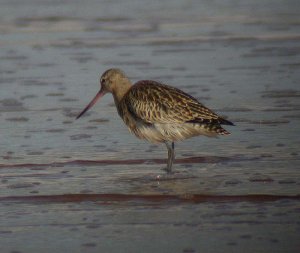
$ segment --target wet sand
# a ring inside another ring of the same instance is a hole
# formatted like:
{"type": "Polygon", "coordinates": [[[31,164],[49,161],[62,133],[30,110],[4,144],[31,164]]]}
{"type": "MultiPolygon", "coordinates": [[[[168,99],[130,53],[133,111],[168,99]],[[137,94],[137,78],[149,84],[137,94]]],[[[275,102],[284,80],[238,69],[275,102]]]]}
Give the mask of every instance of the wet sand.
{"type": "Polygon", "coordinates": [[[230,1],[222,2],[188,1],[140,2],[105,1],[101,2],[89,0],[83,3],[74,1],[52,3],[45,1],[2,1],[0,11],[0,119],[0,252],[179,252],[298,252],[300,231],[299,217],[300,209],[299,135],[300,107],[299,71],[300,67],[300,31],[299,4],[294,1],[230,1]],[[166,161],[166,151],[164,145],[154,145],[139,140],[130,134],[118,116],[111,96],[107,95],[85,116],[75,121],[78,114],[99,89],[99,75],[110,67],[118,67],[124,70],[134,82],[143,79],[152,79],[173,85],[187,92],[218,113],[229,118],[236,126],[226,128],[232,135],[215,139],[203,137],[194,138],[176,144],[175,175],[165,178],[163,169],[166,161]]]}

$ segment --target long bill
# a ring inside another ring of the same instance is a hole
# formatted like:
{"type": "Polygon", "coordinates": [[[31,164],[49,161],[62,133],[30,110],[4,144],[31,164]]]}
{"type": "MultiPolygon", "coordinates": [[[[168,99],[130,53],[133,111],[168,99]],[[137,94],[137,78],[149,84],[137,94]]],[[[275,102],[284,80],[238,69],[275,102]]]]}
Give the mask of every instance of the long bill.
{"type": "Polygon", "coordinates": [[[104,95],[105,95],[106,92],[105,91],[101,89],[92,100],[83,110],[76,118],[77,119],[79,118],[94,105],[98,100],[99,99],[104,95]]]}

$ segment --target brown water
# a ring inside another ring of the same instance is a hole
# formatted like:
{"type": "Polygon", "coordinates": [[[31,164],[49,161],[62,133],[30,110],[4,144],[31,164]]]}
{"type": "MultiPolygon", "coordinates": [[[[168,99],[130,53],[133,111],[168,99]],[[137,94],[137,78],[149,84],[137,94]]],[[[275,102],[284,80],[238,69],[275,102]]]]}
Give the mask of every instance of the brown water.
{"type": "Polygon", "coordinates": [[[300,67],[300,7],[297,1],[143,1],[14,1],[2,0],[0,4],[0,206],[0,252],[243,252],[298,252],[300,231],[300,170],[299,137],[300,103],[299,73],[300,67]],[[140,141],[130,134],[117,115],[111,96],[107,95],[84,117],[75,122],[75,118],[99,89],[99,75],[110,67],[122,68],[134,82],[141,79],[153,79],[178,87],[194,96],[221,115],[225,115],[237,125],[226,129],[233,134],[215,139],[201,137],[188,140],[176,144],[175,176],[164,177],[166,153],[165,147],[140,141]]]}

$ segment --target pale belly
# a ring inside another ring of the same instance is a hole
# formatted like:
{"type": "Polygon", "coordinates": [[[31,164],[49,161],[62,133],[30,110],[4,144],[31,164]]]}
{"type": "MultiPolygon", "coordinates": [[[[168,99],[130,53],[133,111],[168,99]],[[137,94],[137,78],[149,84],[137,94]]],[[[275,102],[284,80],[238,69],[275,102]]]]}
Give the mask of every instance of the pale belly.
{"type": "Polygon", "coordinates": [[[215,132],[211,131],[203,125],[190,123],[176,124],[159,124],[157,123],[152,125],[140,123],[141,124],[136,124],[134,128],[130,128],[128,129],[140,139],[145,139],[150,142],[154,143],[158,143],[168,141],[173,141],[171,142],[187,139],[195,136],[202,135],[210,137],[216,137],[218,134],[215,132]]]}

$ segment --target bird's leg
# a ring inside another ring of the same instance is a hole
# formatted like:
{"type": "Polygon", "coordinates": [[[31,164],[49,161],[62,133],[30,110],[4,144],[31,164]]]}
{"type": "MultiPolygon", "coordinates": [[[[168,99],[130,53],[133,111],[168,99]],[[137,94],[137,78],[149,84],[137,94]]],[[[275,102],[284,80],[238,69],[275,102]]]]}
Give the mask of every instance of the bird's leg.
{"type": "Polygon", "coordinates": [[[171,145],[166,141],[165,143],[167,147],[168,151],[168,152],[167,168],[166,169],[167,173],[172,173],[172,165],[175,157],[174,148],[174,142],[171,143],[171,145]]]}

